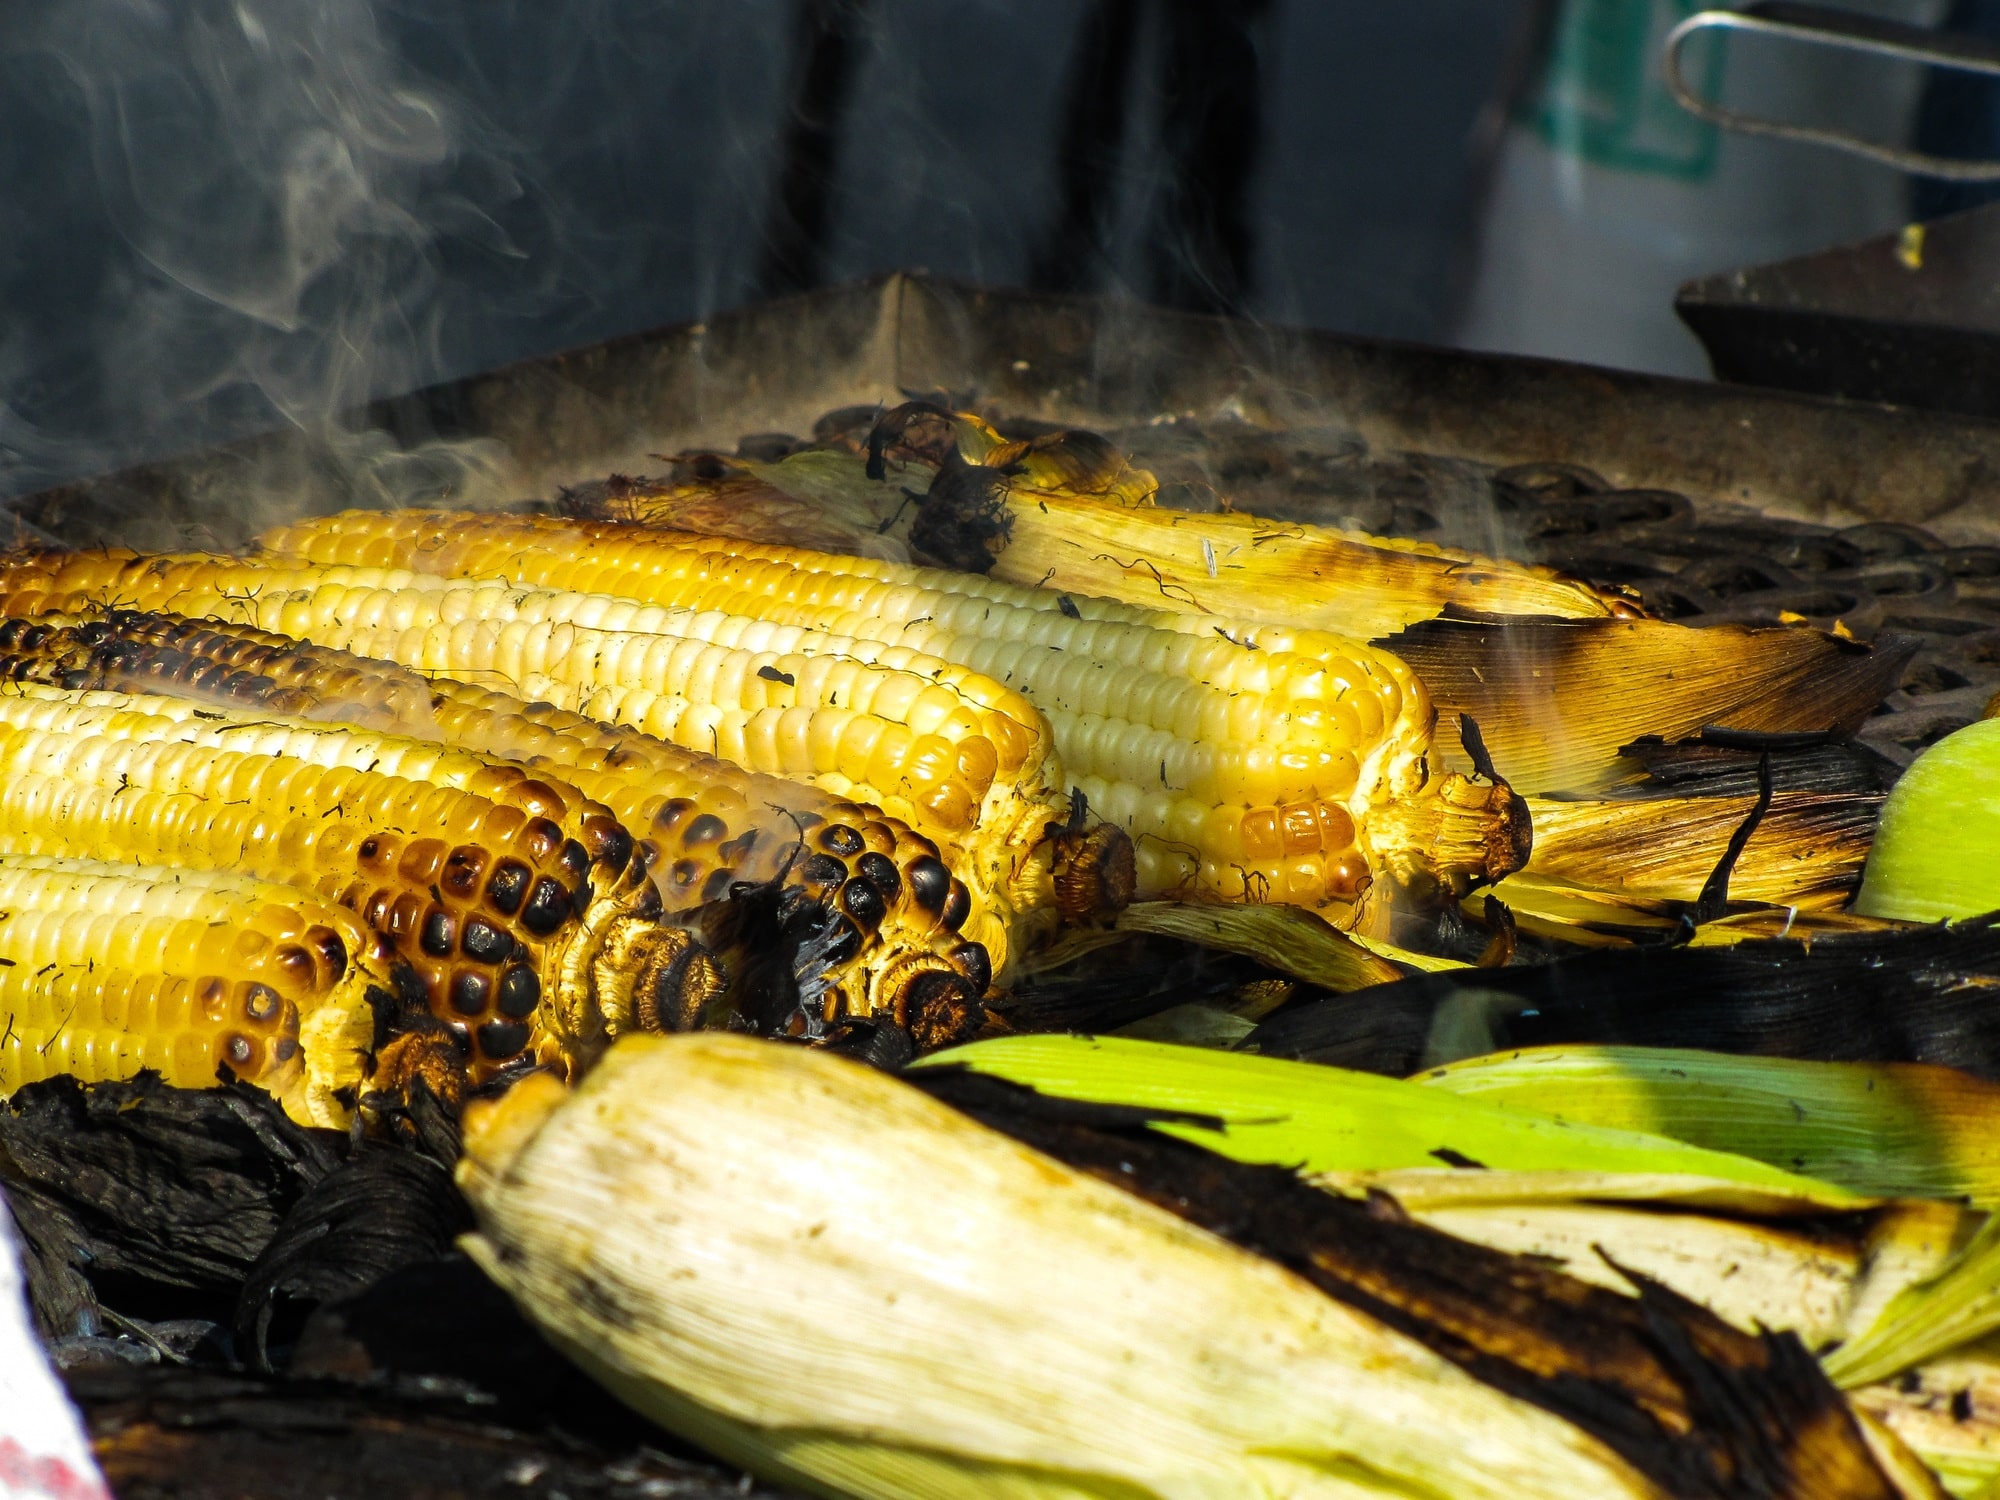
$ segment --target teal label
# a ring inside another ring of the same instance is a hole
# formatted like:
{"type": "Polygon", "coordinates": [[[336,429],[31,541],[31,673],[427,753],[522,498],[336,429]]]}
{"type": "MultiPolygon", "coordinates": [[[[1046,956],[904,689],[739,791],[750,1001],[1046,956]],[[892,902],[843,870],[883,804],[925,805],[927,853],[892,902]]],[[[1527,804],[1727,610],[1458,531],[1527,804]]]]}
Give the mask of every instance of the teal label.
{"type": "MultiPolygon", "coordinates": [[[[1706,6],[1699,0],[1565,0],[1554,26],[1540,87],[1531,97],[1525,120],[1554,148],[1614,169],[1700,181],[1713,174],[1719,129],[1682,109],[1667,91],[1661,67],[1665,37],[1677,23],[1706,6]]],[[[1690,38],[1682,50],[1682,72],[1691,89],[1713,100],[1721,84],[1724,53],[1719,32],[1709,31],[1690,38]]]]}

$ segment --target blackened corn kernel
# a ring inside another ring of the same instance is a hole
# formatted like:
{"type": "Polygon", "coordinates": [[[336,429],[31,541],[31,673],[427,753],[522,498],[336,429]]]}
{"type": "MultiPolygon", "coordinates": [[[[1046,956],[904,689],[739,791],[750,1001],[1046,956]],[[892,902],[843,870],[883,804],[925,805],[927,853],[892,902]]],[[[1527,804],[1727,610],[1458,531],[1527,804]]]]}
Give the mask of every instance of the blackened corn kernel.
{"type": "Polygon", "coordinates": [[[469,900],[477,894],[487,859],[485,852],[474,847],[460,845],[450,852],[438,877],[440,887],[445,893],[462,900],[469,900]]]}
{"type": "Polygon", "coordinates": [[[848,872],[847,867],[841,860],[825,854],[814,854],[807,857],[799,866],[799,876],[806,885],[827,890],[836,889],[847,880],[848,872]]]}
{"type": "Polygon", "coordinates": [[[487,883],[486,898],[489,904],[502,913],[511,917],[520,911],[532,882],[532,871],[522,862],[512,859],[499,861],[487,883]]]}
{"type": "Polygon", "coordinates": [[[864,849],[865,844],[861,834],[856,830],[844,824],[830,824],[819,832],[818,839],[820,847],[832,855],[845,859],[853,857],[864,849]]]}
{"type": "Polygon", "coordinates": [[[498,1009],[505,1015],[516,1018],[525,1018],[533,1013],[541,998],[541,986],[539,978],[530,967],[517,966],[508,969],[502,974],[498,991],[498,1009]]]}
{"type": "Polygon", "coordinates": [[[954,883],[949,870],[940,859],[926,855],[911,862],[906,872],[912,897],[921,908],[934,914],[942,914],[954,883]]]}
{"type": "Polygon", "coordinates": [[[664,801],[653,816],[654,826],[663,832],[671,832],[696,811],[696,804],[690,799],[677,797],[664,801]]]}
{"type": "Polygon", "coordinates": [[[691,848],[721,840],[727,833],[727,825],[716,815],[704,813],[692,820],[681,834],[681,841],[684,848],[691,848]]]}
{"type": "Polygon", "coordinates": [[[425,953],[435,957],[449,957],[455,947],[456,925],[450,913],[440,906],[433,906],[425,916],[419,939],[420,946],[425,953]]]}
{"type": "Polygon", "coordinates": [[[945,929],[956,932],[962,926],[970,913],[970,899],[969,890],[955,878],[950,881],[949,892],[939,914],[940,923],[945,929]]]}
{"type": "Polygon", "coordinates": [[[510,957],[514,946],[514,940],[510,935],[483,918],[475,915],[465,921],[460,941],[461,949],[467,957],[481,963],[498,963],[510,957]]]}
{"type": "Polygon", "coordinates": [[[901,895],[902,881],[894,861],[885,855],[871,850],[861,855],[856,866],[858,873],[870,881],[880,893],[887,904],[893,905],[901,895]]]}
{"type": "Polygon", "coordinates": [[[886,904],[876,886],[864,877],[858,876],[847,881],[840,890],[840,908],[865,929],[872,931],[879,926],[886,915],[886,904]]]}
{"type": "Polygon", "coordinates": [[[492,1061],[504,1061],[517,1055],[526,1047],[530,1037],[530,1027],[524,1022],[495,1022],[486,1023],[477,1029],[477,1042],[481,1056],[492,1061]]]}
{"type": "Polygon", "coordinates": [[[573,915],[571,894],[558,882],[547,875],[537,879],[520,914],[520,923],[533,935],[543,938],[552,934],[573,915]]]}
{"type": "Polygon", "coordinates": [[[454,1011],[467,1016],[477,1016],[486,1013],[492,990],[492,982],[488,975],[469,969],[460,971],[453,979],[449,993],[449,1002],[454,1011]]]}

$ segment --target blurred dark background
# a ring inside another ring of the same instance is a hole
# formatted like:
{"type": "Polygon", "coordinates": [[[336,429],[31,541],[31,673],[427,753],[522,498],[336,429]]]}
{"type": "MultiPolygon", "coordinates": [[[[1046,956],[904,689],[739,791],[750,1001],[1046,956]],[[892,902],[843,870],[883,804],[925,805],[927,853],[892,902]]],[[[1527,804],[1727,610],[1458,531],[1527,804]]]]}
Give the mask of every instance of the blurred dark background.
{"type": "MultiPolygon", "coordinates": [[[[57,0],[0,15],[0,494],[288,421],[311,425],[370,397],[797,289],[902,266],[1411,339],[1478,343],[1700,374],[1699,355],[1666,311],[1674,280],[1771,247],[1803,249],[1895,223],[1906,187],[1882,173],[1831,217],[1794,213],[1761,238],[1676,240],[1645,214],[1701,215],[1699,198],[1636,212],[1621,198],[1579,190],[1549,110],[1657,109],[1649,47],[1692,0],[960,0],[243,0],[57,0]],[[1582,301],[1565,317],[1567,242],[1644,314],[1638,334],[1582,301]],[[1589,236],[1629,225],[1673,252],[1633,281],[1589,236]]],[[[1798,176],[1799,147],[1751,142],[1744,158],[1798,176]]],[[[1716,183],[1730,181],[1735,141],[1705,156],[1716,183]]],[[[1589,171],[1627,170],[1585,142],[1589,171]]]]}

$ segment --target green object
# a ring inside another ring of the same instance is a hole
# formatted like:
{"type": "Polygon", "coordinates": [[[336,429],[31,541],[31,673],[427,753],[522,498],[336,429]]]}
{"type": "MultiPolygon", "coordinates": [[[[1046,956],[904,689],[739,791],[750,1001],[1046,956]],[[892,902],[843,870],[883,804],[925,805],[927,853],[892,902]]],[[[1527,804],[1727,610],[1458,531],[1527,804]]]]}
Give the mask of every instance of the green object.
{"type": "Polygon", "coordinates": [[[1535,1110],[1577,1123],[1650,1133],[1749,1157],[1874,1195],[1965,1199],[1977,1207],[2000,1206],[2000,1086],[1945,1067],[1915,1064],[1817,1062],[1665,1048],[1567,1045],[1492,1054],[1426,1071],[1411,1081],[1463,1097],[1535,1110]]]}
{"type": "Polygon", "coordinates": [[[1863,915],[1922,922],[1966,918],[2000,910],[2000,719],[1983,719],[1956,731],[1923,752],[1899,779],[1884,808],[1854,908],[1863,915]]]}
{"type": "MultiPolygon", "coordinates": [[[[1553,147],[1611,169],[1693,181],[1706,180],[1714,171],[1718,146],[1718,127],[1683,110],[1666,90],[1659,63],[1666,34],[1681,20],[1705,7],[1693,0],[1567,0],[1553,28],[1541,89],[1529,112],[1528,123],[1553,147]]],[[[1689,39],[1685,66],[1690,83],[1705,97],[1715,98],[1723,71],[1722,37],[1711,34],[1689,39]]]]}
{"type": "Polygon", "coordinates": [[[1494,1173],[1612,1174],[1706,1185],[1710,1201],[1731,1196],[1782,1212],[1808,1204],[1834,1212],[1864,1206],[1869,1200],[1846,1189],[1746,1158],[1644,1133],[1579,1123],[1395,1079],[1312,1064],[1120,1038],[1034,1035],[981,1042],[935,1054],[914,1066],[960,1065],[1064,1097],[1218,1116],[1224,1128],[1165,1122],[1156,1128],[1239,1160],[1290,1166],[1319,1175],[1483,1167],[1494,1173]]]}

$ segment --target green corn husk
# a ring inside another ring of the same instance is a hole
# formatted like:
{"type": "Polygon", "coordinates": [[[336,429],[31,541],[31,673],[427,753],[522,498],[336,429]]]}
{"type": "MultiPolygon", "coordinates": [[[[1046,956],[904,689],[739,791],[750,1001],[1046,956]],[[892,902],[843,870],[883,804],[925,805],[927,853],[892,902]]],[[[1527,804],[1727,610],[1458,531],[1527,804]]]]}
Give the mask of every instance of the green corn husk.
{"type": "MultiPolygon", "coordinates": [[[[561,1349],[632,1406],[770,1480],[869,1499],[1223,1500],[1227,1497],[1662,1500],[1676,1440],[1626,1453],[1525,1395],[1513,1395],[1317,1283],[983,1125],[892,1077],[825,1053],[719,1034],[625,1037],[572,1095],[537,1076],[468,1121],[459,1179],[478,1217],[465,1248],[561,1349]]],[[[1785,1498],[1935,1495],[1904,1449],[1775,1361],[1774,1346],[1709,1330],[1655,1371],[1647,1397],[1604,1395],[1647,1424],[1645,1401],[1717,1403],[1740,1427],[1690,1434],[1713,1451],[1770,1453],[1779,1466],[1757,1491],[1785,1498]]],[[[1435,1309],[1500,1350],[1514,1325],[1501,1283],[1462,1284],[1481,1303],[1435,1309]],[[1463,1321],[1476,1304],[1502,1324],[1477,1331],[1463,1321]]],[[[1550,1343],[1527,1309],[1519,1333],[1581,1387],[1621,1377],[1591,1367],[1599,1345],[1550,1343]]],[[[1579,1292],[1576,1314],[1632,1350],[1643,1319],[1618,1323],[1579,1292]]],[[[1662,1304],[1655,1315],[1687,1332],[1700,1320],[1662,1304]]]]}
{"type": "Polygon", "coordinates": [[[1566,1045],[1512,1051],[1453,1063],[1416,1076],[1412,1081],[1462,1097],[1528,1108],[1578,1123],[1650,1133],[1753,1158],[1876,1196],[1960,1198],[1982,1209],[2000,1206],[2000,1085],[1948,1068],[1922,1064],[1834,1063],[1647,1047],[1566,1045]]]}
{"type": "Polygon", "coordinates": [[[1954,732],[1920,754],[1890,792],[1865,868],[1855,909],[1864,915],[1923,922],[1969,918],[2000,909],[2000,796],[1995,795],[1996,777],[2000,777],[2000,719],[1985,719],[1954,732]]]}
{"type": "Polygon", "coordinates": [[[1223,1130],[1166,1121],[1156,1128],[1236,1159],[1291,1166],[1350,1190],[1381,1185],[1419,1198],[1434,1186],[1439,1201],[1625,1196],[1762,1213],[1842,1212],[1870,1207],[1873,1198],[1738,1155],[1704,1149],[1661,1136],[1581,1124],[1374,1075],[1315,1065],[1123,1038],[1034,1035],[984,1041],[934,1054],[916,1067],[958,1064],[1062,1097],[1216,1116],[1223,1130]],[[1453,1160],[1478,1163],[1483,1173],[1454,1167],[1453,1160]]]}
{"type": "Polygon", "coordinates": [[[1239,1160],[1297,1167],[1331,1190],[1385,1192],[1422,1223],[1493,1248],[1549,1258],[1583,1281],[1629,1291],[1621,1267],[1659,1281],[1744,1329],[1784,1328],[1819,1349],[1870,1327],[1904,1290],[1939,1271],[1976,1230],[1980,1218],[1949,1204],[1886,1203],[1813,1179],[1779,1171],[1745,1156],[1361,1073],[1321,1066],[1131,1040],[1044,1035],[986,1041],[932,1055],[916,1068],[960,1065],[1064,1098],[1217,1117],[1222,1129],[1166,1118],[1152,1127],[1239,1160]]]}

